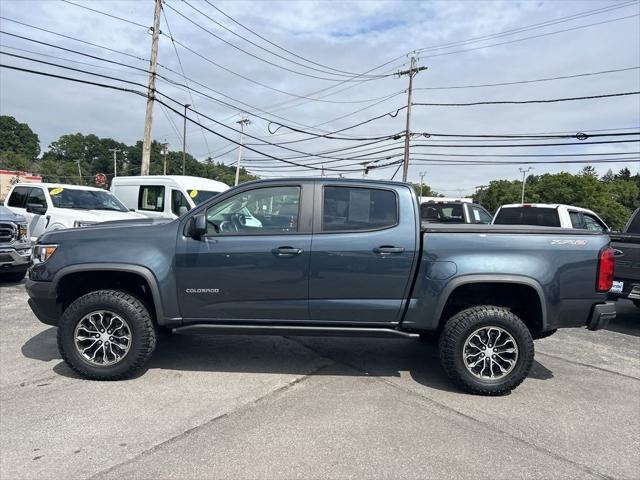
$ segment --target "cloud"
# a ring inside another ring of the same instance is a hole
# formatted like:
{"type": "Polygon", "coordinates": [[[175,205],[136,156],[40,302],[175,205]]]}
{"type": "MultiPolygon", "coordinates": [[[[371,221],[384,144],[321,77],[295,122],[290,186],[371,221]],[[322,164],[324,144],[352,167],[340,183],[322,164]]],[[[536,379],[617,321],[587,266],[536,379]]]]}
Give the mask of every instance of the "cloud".
{"type": "MultiPolygon", "coordinates": [[[[431,48],[614,5],[607,2],[379,2],[216,2],[221,9],[267,39],[316,64],[309,63],[260,40],[204,3],[192,4],[237,33],[292,61],[287,61],[239,39],[180,2],[167,3],[222,38],[268,61],[308,75],[328,77],[325,66],[348,72],[364,72],[395,59],[375,72],[392,73],[407,66],[407,53],[427,46],[419,61],[429,69],[416,76],[414,101],[430,103],[565,97],[638,90],[640,79],[638,71],[519,85],[449,90],[417,90],[421,88],[515,81],[637,66],[640,50],[638,17],[502,45],[491,45],[639,13],[637,4],[545,27],[441,48],[431,48]]],[[[166,8],[165,12],[175,39],[235,73],[228,72],[177,46],[186,76],[229,97],[221,96],[192,82],[192,87],[232,105],[242,102],[268,112],[265,117],[281,116],[284,124],[313,126],[343,116],[318,128],[334,131],[404,106],[407,98],[401,94],[383,102],[337,103],[310,101],[273,90],[346,102],[380,98],[406,89],[408,78],[395,76],[373,81],[340,84],[285,71],[233,48],[166,8]],[[265,88],[244,78],[272,87],[265,88]],[[325,93],[313,93],[331,87],[325,93]]],[[[73,132],[93,133],[131,143],[142,137],[145,100],[137,96],[13,71],[0,70],[0,111],[30,124],[40,137],[43,149],[62,134],[73,132]]],[[[547,132],[633,127],[640,125],[640,100],[637,96],[559,104],[467,107],[414,107],[411,130],[419,132],[496,134],[547,132]]],[[[145,29],[61,2],[4,0],[2,15],[120,51],[125,55],[2,21],[3,30],[145,69],[151,40],[145,29]]],[[[494,178],[519,178],[518,166],[438,166],[415,162],[410,169],[410,180],[417,181],[419,171],[426,171],[425,181],[445,193],[466,193],[494,178]]],[[[637,143],[553,148],[444,148],[414,147],[413,152],[502,154],[638,152],[637,143]]],[[[146,84],[145,73],[2,35],[2,46],[27,49],[91,64],[65,64],[146,84]]],[[[158,89],[181,104],[194,103],[198,111],[234,129],[241,112],[201,95],[190,96],[182,89],[160,79],[158,89]]],[[[152,23],[152,5],[148,2],[106,1],[84,4],[148,26],[152,23]]],[[[194,125],[188,125],[187,149],[200,158],[228,150],[229,141],[210,132],[204,133],[194,125]]],[[[254,116],[247,130],[249,143],[293,141],[309,137],[282,129],[271,136],[268,123],[254,116]]],[[[403,111],[395,118],[385,117],[344,133],[361,136],[387,135],[404,129],[403,111]]],[[[163,36],[159,49],[160,73],[184,84],[172,43],[163,36]]],[[[155,107],[153,135],[179,149],[182,142],[160,108],[155,107]]],[[[316,152],[352,146],[354,142],[315,139],[286,145],[293,150],[316,152]]],[[[70,75],[62,70],[3,56],[1,62],[70,75]]],[[[535,173],[578,170],[582,165],[536,165],[535,173]]],[[[236,141],[238,133],[202,118],[217,133],[236,141]]],[[[293,156],[297,153],[265,145],[257,149],[281,157],[293,156]]],[[[371,178],[390,178],[394,168],[371,171],[371,178]]],[[[610,165],[615,171],[625,165],[637,172],[639,162],[610,165]]],[[[220,158],[229,163],[235,161],[235,151],[220,158]]],[[[71,72],[75,76],[96,81],[95,77],[71,72]]],[[[425,142],[456,145],[431,138],[425,142]]],[[[172,114],[179,131],[182,119],[172,114]]],[[[596,168],[603,173],[610,167],[603,165],[596,168]]],[[[247,158],[257,156],[247,150],[247,158]]]]}

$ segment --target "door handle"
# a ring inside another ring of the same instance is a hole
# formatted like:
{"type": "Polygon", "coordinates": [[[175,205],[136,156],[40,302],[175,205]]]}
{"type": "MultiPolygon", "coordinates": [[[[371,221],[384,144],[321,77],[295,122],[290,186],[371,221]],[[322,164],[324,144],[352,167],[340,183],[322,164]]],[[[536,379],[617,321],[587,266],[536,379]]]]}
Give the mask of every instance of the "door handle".
{"type": "Polygon", "coordinates": [[[392,254],[397,254],[402,253],[406,250],[402,247],[386,246],[381,246],[373,249],[374,253],[379,255],[392,254]]]}
{"type": "Polygon", "coordinates": [[[613,249],[614,258],[615,257],[619,257],[624,256],[624,252],[618,249],[613,249]]]}
{"type": "Polygon", "coordinates": [[[292,247],[286,246],[282,246],[284,247],[280,247],[272,249],[272,253],[279,256],[289,256],[298,255],[302,253],[303,253],[303,249],[299,248],[292,247]]]}

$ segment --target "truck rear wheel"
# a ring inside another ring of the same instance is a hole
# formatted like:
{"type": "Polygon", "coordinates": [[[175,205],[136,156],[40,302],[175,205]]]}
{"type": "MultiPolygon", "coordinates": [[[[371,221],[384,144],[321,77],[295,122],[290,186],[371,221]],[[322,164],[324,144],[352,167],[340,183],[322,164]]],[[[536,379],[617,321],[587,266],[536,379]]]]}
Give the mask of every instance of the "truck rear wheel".
{"type": "Polygon", "coordinates": [[[77,299],[66,309],[59,322],[57,338],[59,350],[65,362],[76,372],[86,378],[96,380],[118,380],[130,377],[140,370],[150,357],[156,345],[156,332],[149,312],[143,302],[126,292],[114,290],[99,290],[87,294],[77,299]]]}
{"type": "Polygon", "coordinates": [[[452,381],[467,392],[480,395],[501,395],[514,389],[525,379],[531,368],[534,355],[533,339],[526,325],[515,315],[507,309],[493,306],[478,306],[461,311],[448,320],[441,333],[439,343],[440,360],[443,368],[452,381]]]}

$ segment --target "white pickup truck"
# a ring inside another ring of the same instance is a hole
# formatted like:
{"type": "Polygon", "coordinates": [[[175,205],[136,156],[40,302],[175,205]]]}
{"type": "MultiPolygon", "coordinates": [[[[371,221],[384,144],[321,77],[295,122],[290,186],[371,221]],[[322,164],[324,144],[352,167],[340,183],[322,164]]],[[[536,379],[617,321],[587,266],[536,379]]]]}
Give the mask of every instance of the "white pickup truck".
{"type": "Polygon", "coordinates": [[[14,212],[24,216],[27,220],[32,241],[36,241],[39,236],[48,231],[76,227],[83,227],[106,221],[134,219],[143,218],[139,214],[130,211],[111,193],[102,189],[84,186],[46,183],[19,183],[14,185],[5,200],[5,206],[14,212]]]}
{"type": "Polygon", "coordinates": [[[559,204],[528,204],[511,204],[500,207],[494,217],[492,223],[499,225],[522,225],[569,228],[595,231],[600,232],[609,232],[610,230],[606,223],[595,213],[588,209],[574,206],[559,204]]]}

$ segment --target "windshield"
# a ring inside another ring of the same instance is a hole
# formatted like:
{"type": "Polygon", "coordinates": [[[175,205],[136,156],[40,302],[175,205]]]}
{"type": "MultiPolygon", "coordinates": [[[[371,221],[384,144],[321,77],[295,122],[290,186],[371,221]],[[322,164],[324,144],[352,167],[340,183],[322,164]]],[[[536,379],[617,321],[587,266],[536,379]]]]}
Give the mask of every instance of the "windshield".
{"type": "Polygon", "coordinates": [[[59,187],[57,188],[49,188],[49,193],[54,207],[59,208],[94,210],[104,210],[126,212],[129,211],[115,196],[106,191],[100,191],[76,189],[67,189],[59,187]]]}
{"type": "Polygon", "coordinates": [[[193,189],[189,189],[187,192],[190,198],[194,201],[196,205],[198,205],[216,196],[222,192],[202,190],[193,189]]]}
{"type": "Polygon", "coordinates": [[[560,227],[561,225],[557,209],[553,208],[520,207],[514,208],[502,208],[497,215],[493,224],[510,225],[530,225],[537,226],[560,227]]]}
{"type": "Polygon", "coordinates": [[[465,223],[463,209],[463,205],[460,203],[432,203],[430,202],[421,204],[421,215],[422,219],[432,223],[465,223]]]}

